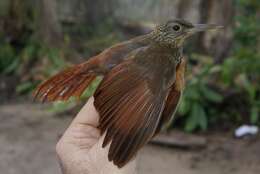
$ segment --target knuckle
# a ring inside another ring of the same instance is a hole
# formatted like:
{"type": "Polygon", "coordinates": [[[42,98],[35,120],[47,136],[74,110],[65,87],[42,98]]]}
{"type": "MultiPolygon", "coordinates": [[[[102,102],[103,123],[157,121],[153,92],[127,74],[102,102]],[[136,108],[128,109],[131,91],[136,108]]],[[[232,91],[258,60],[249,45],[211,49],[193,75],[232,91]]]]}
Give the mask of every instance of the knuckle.
{"type": "Polygon", "coordinates": [[[56,152],[58,155],[62,154],[63,148],[64,150],[64,145],[62,141],[63,140],[59,140],[56,145],[56,149],[55,147],[56,152]]]}

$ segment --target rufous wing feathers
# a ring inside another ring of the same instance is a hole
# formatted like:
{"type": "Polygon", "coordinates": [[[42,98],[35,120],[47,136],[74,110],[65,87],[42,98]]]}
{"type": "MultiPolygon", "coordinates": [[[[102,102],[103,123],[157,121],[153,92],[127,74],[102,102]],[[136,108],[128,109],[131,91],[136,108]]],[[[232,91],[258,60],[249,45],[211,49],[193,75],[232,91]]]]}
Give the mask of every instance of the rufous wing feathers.
{"type": "Polygon", "coordinates": [[[94,72],[88,71],[88,67],[90,67],[91,66],[87,63],[83,63],[83,64],[76,65],[65,70],[59,73],[41,84],[38,87],[34,93],[34,97],[43,101],[47,101],[66,100],[70,98],[68,97],[74,96],[79,97],[84,91],[91,82],[95,79],[96,75],[94,72]]]}
{"type": "Polygon", "coordinates": [[[132,159],[140,148],[151,139],[158,125],[164,106],[167,92],[161,90],[157,95],[153,94],[146,81],[143,74],[137,70],[126,61],[116,67],[105,77],[94,95],[95,99],[94,104],[100,115],[100,123],[99,127],[105,136],[103,144],[103,147],[111,143],[108,155],[109,160],[114,162],[119,167],[123,166],[132,159]]]}

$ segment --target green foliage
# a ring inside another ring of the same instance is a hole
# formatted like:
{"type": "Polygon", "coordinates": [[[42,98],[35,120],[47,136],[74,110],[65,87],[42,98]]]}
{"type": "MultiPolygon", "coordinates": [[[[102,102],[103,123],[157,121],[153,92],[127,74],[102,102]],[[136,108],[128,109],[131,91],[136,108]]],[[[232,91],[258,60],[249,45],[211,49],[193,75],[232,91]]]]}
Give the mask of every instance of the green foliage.
{"type": "Polygon", "coordinates": [[[199,56],[197,55],[192,57],[199,58],[198,62],[205,62],[196,67],[200,70],[195,74],[190,73],[190,77],[188,81],[187,87],[184,91],[183,97],[178,111],[180,115],[184,117],[185,121],[185,125],[184,127],[185,131],[192,132],[198,128],[204,130],[208,129],[208,123],[213,109],[215,108],[210,105],[213,103],[220,103],[223,99],[221,95],[217,91],[210,88],[208,82],[209,84],[209,78],[219,71],[219,67],[212,64],[212,62],[202,61],[209,58],[199,56]]]}
{"type": "Polygon", "coordinates": [[[184,120],[184,128],[186,131],[191,132],[197,129],[206,130],[209,124],[215,124],[222,121],[226,122],[234,120],[239,124],[241,124],[247,121],[252,124],[260,124],[260,57],[259,44],[260,25],[257,13],[260,9],[260,1],[256,0],[236,0],[237,7],[236,25],[234,29],[234,43],[232,55],[225,60],[223,64],[216,66],[209,62],[210,58],[204,58],[200,56],[196,56],[195,58],[199,58],[200,65],[192,66],[192,73],[189,75],[187,87],[184,92],[183,99],[178,110],[182,120],[184,120]],[[226,93],[231,92],[237,93],[231,98],[226,99],[214,89],[218,89],[226,93]],[[231,104],[228,109],[217,109],[221,103],[231,104]],[[247,112],[240,114],[237,107],[240,107],[247,112]],[[236,102],[240,103],[240,105],[231,105],[236,102]],[[249,117],[245,121],[245,113],[249,117]],[[243,100],[244,104],[239,101],[237,100],[243,100]]]}
{"type": "MultiPolygon", "coordinates": [[[[91,25],[87,26],[80,24],[76,26],[72,24],[62,27],[64,30],[64,39],[65,43],[62,48],[59,49],[52,46],[47,45],[39,39],[38,23],[37,19],[38,12],[33,10],[30,3],[22,6],[18,3],[16,8],[15,6],[14,16],[8,16],[8,13],[3,16],[9,21],[13,22],[10,28],[3,30],[0,29],[0,73],[6,76],[17,76],[19,80],[16,85],[16,94],[31,94],[38,84],[67,66],[66,56],[76,50],[85,57],[89,57],[94,54],[98,53],[104,49],[119,41],[120,35],[115,30],[113,21],[109,19],[96,23],[99,25],[91,25]],[[74,46],[75,44],[75,48],[67,49],[70,44],[74,46]]],[[[51,110],[55,112],[60,112],[75,107],[76,103],[75,101],[80,99],[71,98],[68,102],[59,102],[55,103],[51,106],[51,110]]],[[[84,101],[92,95],[101,79],[97,78],[85,91],[80,100],[84,100],[84,101]]],[[[5,10],[8,12],[9,9],[5,10]]]]}
{"type": "Polygon", "coordinates": [[[65,39],[68,42],[81,42],[78,45],[77,51],[84,55],[84,56],[89,57],[98,53],[114,44],[119,42],[121,40],[122,36],[121,37],[121,32],[116,29],[116,24],[114,20],[108,17],[102,21],[97,22],[95,25],[82,25],[81,23],[73,25],[64,25],[63,27],[66,34],[65,39]]]}
{"type": "Polygon", "coordinates": [[[260,89],[259,83],[260,77],[260,59],[259,42],[260,25],[257,13],[260,9],[260,1],[254,0],[237,0],[237,7],[240,13],[237,15],[236,22],[236,27],[234,31],[235,37],[234,42],[235,42],[233,54],[231,58],[226,60],[223,65],[222,70],[222,78],[226,85],[231,88],[232,87],[239,91],[246,94],[246,99],[249,106],[250,123],[255,124],[260,122],[259,114],[260,112],[260,95],[259,97],[260,89]]]}
{"type": "Polygon", "coordinates": [[[36,86],[41,79],[38,79],[36,71],[45,76],[49,76],[54,73],[63,68],[66,64],[61,54],[62,50],[57,49],[53,48],[49,48],[42,43],[30,40],[28,40],[23,48],[18,49],[14,46],[7,42],[0,43],[0,73],[6,75],[14,75],[20,77],[20,82],[17,86],[16,92],[20,94],[25,94],[31,92],[36,86]]]}
{"type": "Polygon", "coordinates": [[[11,45],[7,43],[1,42],[0,43],[0,73],[6,73],[4,74],[10,73],[14,71],[18,64],[18,58],[17,60],[15,51],[11,45]]]}
{"type": "Polygon", "coordinates": [[[74,101],[85,101],[94,94],[94,92],[97,87],[102,79],[101,77],[97,77],[84,92],[80,98],[72,98],[67,101],[61,101],[53,103],[54,104],[50,107],[50,111],[57,113],[64,112],[65,110],[69,110],[76,106],[76,102],[74,101]]]}
{"type": "MultiPolygon", "coordinates": [[[[120,36],[119,32],[115,33],[114,29],[115,30],[113,21],[107,19],[97,24],[99,25],[95,26],[85,26],[79,25],[81,26],[67,27],[66,30],[67,34],[65,38],[66,42],[74,42],[72,41],[71,36],[76,37],[74,38],[80,37],[80,39],[84,39],[82,41],[83,51],[79,50],[81,53],[87,57],[100,52],[106,48],[120,41],[120,36]]],[[[59,113],[74,108],[78,102],[86,101],[89,97],[93,95],[95,90],[100,82],[102,78],[98,76],[84,92],[80,98],[73,98],[73,97],[67,101],[63,102],[64,101],[55,102],[50,108],[51,112],[59,113]]],[[[49,76],[54,73],[49,71],[47,72],[51,72],[51,73],[46,76],[49,76]]]]}
{"type": "Polygon", "coordinates": [[[20,0],[16,0],[6,4],[4,9],[5,13],[0,13],[0,23],[7,25],[4,27],[0,27],[0,74],[7,76],[16,76],[18,80],[16,85],[16,92],[20,94],[25,94],[31,92],[39,82],[43,79],[42,75],[47,76],[54,73],[58,70],[65,66],[64,51],[56,48],[52,48],[41,41],[38,36],[38,32],[35,7],[33,2],[29,0],[24,2],[18,1],[20,0]]]}
{"type": "Polygon", "coordinates": [[[31,81],[28,81],[24,82],[20,84],[16,87],[16,92],[20,94],[23,94],[28,93],[33,90],[34,90],[36,86],[35,83],[29,82],[31,81]]]}

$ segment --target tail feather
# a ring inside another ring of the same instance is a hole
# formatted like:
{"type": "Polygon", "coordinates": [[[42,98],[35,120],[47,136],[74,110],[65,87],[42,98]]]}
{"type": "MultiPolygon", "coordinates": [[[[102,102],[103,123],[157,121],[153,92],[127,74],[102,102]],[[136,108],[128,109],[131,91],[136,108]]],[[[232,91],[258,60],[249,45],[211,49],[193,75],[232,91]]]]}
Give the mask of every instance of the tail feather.
{"type": "Polygon", "coordinates": [[[34,93],[34,97],[35,99],[39,99],[44,102],[46,101],[67,100],[72,96],[80,97],[84,91],[96,77],[96,75],[88,66],[88,64],[81,64],[67,69],[59,73],[48,80],[39,85],[35,92],[34,93]]]}

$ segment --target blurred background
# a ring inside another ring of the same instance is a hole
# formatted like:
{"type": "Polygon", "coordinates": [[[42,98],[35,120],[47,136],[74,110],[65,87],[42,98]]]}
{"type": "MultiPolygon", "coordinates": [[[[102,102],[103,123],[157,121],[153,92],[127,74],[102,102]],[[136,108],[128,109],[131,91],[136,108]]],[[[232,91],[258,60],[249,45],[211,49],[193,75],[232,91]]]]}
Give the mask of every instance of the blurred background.
{"type": "Polygon", "coordinates": [[[1,173],[10,174],[52,174],[60,173],[55,154],[55,144],[79,109],[93,93],[100,80],[97,80],[85,91],[81,101],[77,103],[74,98],[67,102],[58,102],[50,104],[42,104],[32,101],[32,92],[39,83],[67,66],[85,61],[90,57],[99,53],[105,48],[119,42],[150,31],[158,23],[174,18],[183,18],[195,23],[213,23],[225,26],[224,30],[219,32],[203,33],[193,37],[185,46],[184,50],[189,63],[186,75],[186,88],[178,111],[174,121],[167,133],[163,133],[141,151],[138,169],[140,173],[149,174],[157,173],[200,174],[208,173],[217,174],[253,174],[260,173],[260,137],[256,131],[260,123],[260,15],[260,0],[254,0],[115,0],[19,0],[0,0],[0,165],[1,173]],[[242,125],[254,126],[251,135],[243,135],[249,133],[251,129],[244,127],[240,129],[242,125]],[[242,131],[241,135],[234,136],[234,131],[242,131]]]}

